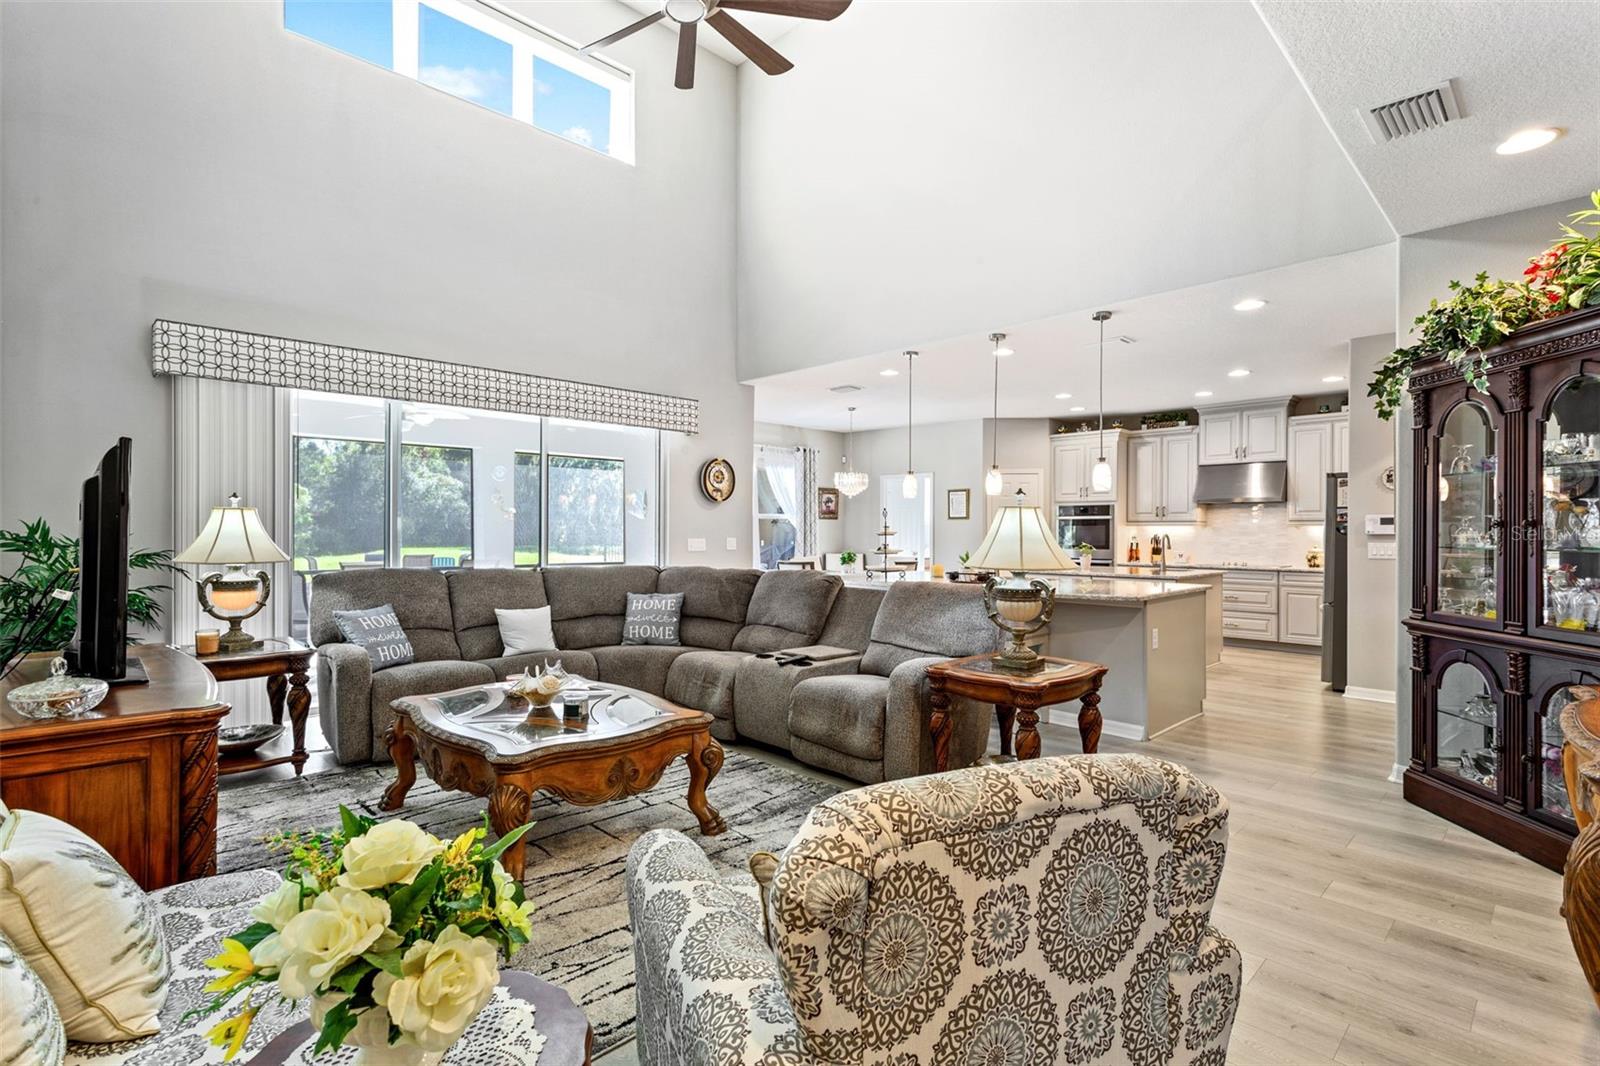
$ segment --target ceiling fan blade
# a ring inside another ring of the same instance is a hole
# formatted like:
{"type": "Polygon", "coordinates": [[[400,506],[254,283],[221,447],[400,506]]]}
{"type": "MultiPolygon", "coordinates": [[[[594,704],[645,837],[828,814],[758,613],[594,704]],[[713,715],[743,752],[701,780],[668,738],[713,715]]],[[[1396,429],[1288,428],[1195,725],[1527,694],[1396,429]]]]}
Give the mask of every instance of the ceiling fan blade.
{"type": "Polygon", "coordinates": [[[694,78],[697,22],[687,22],[680,24],[675,82],[676,88],[685,90],[693,88],[694,78]]]}
{"type": "Polygon", "coordinates": [[[595,49],[611,45],[662,19],[666,15],[664,10],[647,16],[607,36],[593,42],[581,48],[580,52],[586,54],[595,49]]]}
{"type": "Polygon", "coordinates": [[[757,37],[741,24],[721,10],[715,10],[704,20],[709,24],[757,66],[769,75],[779,75],[793,68],[793,64],[757,37]]]}
{"type": "Polygon", "coordinates": [[[722,8],[817,20],[832,20],[844,12],[850,5],[851,0],[718,0],[716,7],[722,8]]]}

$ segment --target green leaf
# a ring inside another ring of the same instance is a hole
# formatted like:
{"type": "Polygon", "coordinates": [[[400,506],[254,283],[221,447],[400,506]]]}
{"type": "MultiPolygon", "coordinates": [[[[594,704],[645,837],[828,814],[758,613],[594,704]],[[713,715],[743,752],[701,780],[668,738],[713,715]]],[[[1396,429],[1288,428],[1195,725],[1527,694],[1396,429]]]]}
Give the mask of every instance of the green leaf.
{"type": "Polygon", "coordinates": [[[420,872],[411,885],[400,886],[389,898],[391,913],[391,928],[402,937],[414,927],[433,893],[442,875],[442,867],[436,862],[420,872]]]}
{"type": "Polygon", "coordinates": [[[388,952],[379,953],[369,952],[363,954],[362,958],[378,969],[388,973],[396,978],[402,976],[401,962],[402,956],[402,950],[397,948],[388,952]]]}
{"type": "Polygon", "coordinates": [[[256,922],[231,938],[237,941],[247,949],[254,947],[267,937],[277,931],[270,923],[262,922],[256,922]]]}
{"type": "Polygon", "coordinates": [[[377,967],[363,956],[362,958],[352,961],[335,974],[329,983],[333,987],[345,992],[354,994],[362,979],[376,971],[377,967]]]}
{"type": "Polygon", "coordinates": [[[492,860],[497,858],[509,847],[529,831],[534,826],[532,821],[516,828],[500,838],[495,844],[484,849],[481,857],[485,860],[492,860]]]}
{"type": "Polygon", "coordinates": [[[347,841],[355,839],[365,834],[366,830],[376,823],[372,820],[357,815],[341,804],[339,808],[341,821],[342,832],[347,841]]]}
{"type": "Polygon", "coordinates": [[[325,1013],[323,1025],[313,1049],[313,1056],[341,1046],[344,1039],[358,1025],[359,1017],[350,1010],[347,999],[336,1004],[325,1013]]]}

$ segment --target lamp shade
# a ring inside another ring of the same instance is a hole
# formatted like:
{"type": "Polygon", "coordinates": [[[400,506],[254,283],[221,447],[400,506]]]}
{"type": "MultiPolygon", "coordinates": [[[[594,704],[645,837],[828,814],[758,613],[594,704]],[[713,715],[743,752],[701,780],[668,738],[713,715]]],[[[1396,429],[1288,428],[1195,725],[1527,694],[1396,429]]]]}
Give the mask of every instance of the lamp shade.
{"type": "Polygon", "coordinates": [[[968,567],[975,569],[1021,571],[1057,571],[1078,569],[1075,563],[1057,544],[1039,507],[1019,503],[999,507],[983,541],[967,562],[968,567]]]}
{"type": "Polygon", "coordinates": [[[240,506],[239,496],[231,496],[227,505],[213,508],[209,519],[193,543],[174,558],[174,562],[189,564],[251,564],[284,562],[289,558],[274,542],[264,529],[256,508],[240,506]]]}

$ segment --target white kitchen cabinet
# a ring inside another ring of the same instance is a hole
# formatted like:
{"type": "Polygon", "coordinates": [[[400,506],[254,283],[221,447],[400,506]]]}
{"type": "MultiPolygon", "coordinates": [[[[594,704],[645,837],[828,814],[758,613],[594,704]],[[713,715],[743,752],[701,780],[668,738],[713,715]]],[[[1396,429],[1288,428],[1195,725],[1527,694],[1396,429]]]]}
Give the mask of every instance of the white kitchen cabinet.
{"type": "Polygon", "coordinates": [[[1323,593],[1320,581],[1314,584],[1297,585],[1286,582],[1279,589],[1278,642],[1317,646],[1322,643],[1322,619],[1323,593]]]}
{"type": "Polygon", "coordinates": [[[1327,474],[1347,470],[1348,434],[1348,415],[1338,414],[1296,417],[1289,420],[1288,479],[1288,520],[1293,523],[1322,523],[1325,517],[1327,474]]]}
{"type": "Polygon", "coordinates": [[[1121,437],[1121,430],[1105,430],[1103,440],[1104,454],[1112,473],[1111,488],[1105,492],[1096,492],[1091,483],[1092,471],[1101,454],[1101,437],[1099,431],[1054,435],[1052,439],[1054,498],[1059,502],[1092,503],[1117,501],[1118,496],[1121,437]]]}
{"type": "Polygon", "coordinates": [[[1155,430],[1131,435],[1127,449],[1128,476],[1126,521],[1133,523],[1161,523],[1188,524],[1198,521],[1199,513],[1193,501],[1197,469],[1200,434],[1199,429],[1155,430]]]}
{"type": "Polygon", "coordinates": [[[1199,465],[1286,460],[1288,452],[1287,426],[1288,418],[1288,398],[1255,402],[1251,404],[1199,409],[1199,465]]]}

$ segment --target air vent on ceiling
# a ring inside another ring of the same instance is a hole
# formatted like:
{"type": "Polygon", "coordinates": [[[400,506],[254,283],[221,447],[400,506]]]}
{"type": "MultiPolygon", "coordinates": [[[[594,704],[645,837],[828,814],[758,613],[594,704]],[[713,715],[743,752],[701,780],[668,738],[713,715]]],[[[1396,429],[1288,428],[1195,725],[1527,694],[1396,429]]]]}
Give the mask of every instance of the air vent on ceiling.
{"type": "Polygon", "coordinates": [[[844,394],[852,393],[862,391],[862,387],[857,385],[849,384],[843,384],[834,386],[829,388],[829,392],[844,394]]]}
{"type": "Polygon", "coordinates": [[[1412,134],[1436,128],[1448,122],[1463,118],[1451,81],[1447,80],[1424,91],[1360,111],[1374,143],[1383,143],[1412,134]]]}

